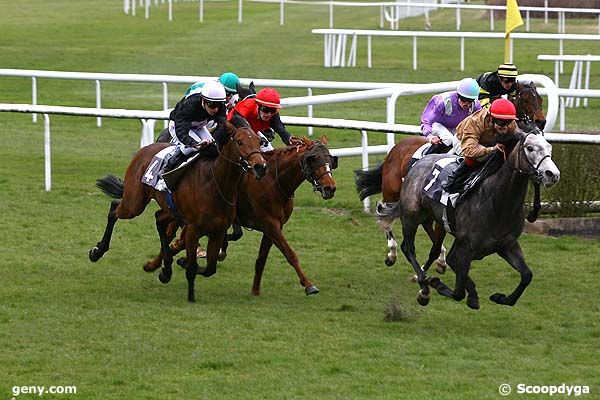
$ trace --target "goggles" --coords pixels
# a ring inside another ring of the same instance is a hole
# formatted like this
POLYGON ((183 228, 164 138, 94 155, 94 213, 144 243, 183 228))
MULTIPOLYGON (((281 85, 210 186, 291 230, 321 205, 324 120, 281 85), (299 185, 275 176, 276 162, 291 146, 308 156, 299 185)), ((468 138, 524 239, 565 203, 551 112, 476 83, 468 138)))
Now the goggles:
POLYGON ((512 121, 513 120, 507 120, 494 118, 493 121, 494 124, 500 127, 505 127, 509 125, 512 121))
POLYGON ((265 106, 261 106, 260 105, 259 110, 266 114, 275 114, 277 111, 277 109, 275 108, 265 106))
POLYGON ((205 100, 205 102, 204 102, 206 106, 207 107, 211 109, 219 108, 220 106, 224 105, 224 102, 214 101, 205 100))
POLYGON ((474 101, 474 99, 467 98, 462 96, 459 94, 458 96, 459 100, 463 101, 461 102, 472 104, 474 101))

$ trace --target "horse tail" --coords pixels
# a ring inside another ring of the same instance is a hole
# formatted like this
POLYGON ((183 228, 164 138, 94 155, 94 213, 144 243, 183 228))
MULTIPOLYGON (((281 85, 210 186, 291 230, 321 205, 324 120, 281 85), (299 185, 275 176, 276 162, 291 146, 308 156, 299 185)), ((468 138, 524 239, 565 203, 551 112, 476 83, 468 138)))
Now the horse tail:
POLYGON ((355 184, 358 195, 359 193, 360 200, 364 200, 368 196, 382 192, 382 164, 380 163, 375 169, 367 170, 355 170, 355 184))
POLYGON ((120 200, 123 196, 124 188, 124 182, 120 179, 112 175, 109 175, 104 178, 96 180, 96 186, 104 193, 109 196, 120 200))

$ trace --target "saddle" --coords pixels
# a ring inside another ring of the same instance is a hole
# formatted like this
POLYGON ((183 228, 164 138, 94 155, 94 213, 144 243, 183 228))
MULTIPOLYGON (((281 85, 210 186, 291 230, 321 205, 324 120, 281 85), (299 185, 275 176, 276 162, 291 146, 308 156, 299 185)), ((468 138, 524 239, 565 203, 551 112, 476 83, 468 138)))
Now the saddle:
POLYGON ((159 173, 163 170, 164 164, 169 160, 169 154, 176 148, 173 146, 169 146, 159 152, 154 156, 142 178, 142 183, 150 186, 159 191, 170 191, 174 190, 179 180, 190 165, 202 156, 200 152, 194 154, 189 158, 185 159, 180 165, 167 173, 161 174, 159 173))

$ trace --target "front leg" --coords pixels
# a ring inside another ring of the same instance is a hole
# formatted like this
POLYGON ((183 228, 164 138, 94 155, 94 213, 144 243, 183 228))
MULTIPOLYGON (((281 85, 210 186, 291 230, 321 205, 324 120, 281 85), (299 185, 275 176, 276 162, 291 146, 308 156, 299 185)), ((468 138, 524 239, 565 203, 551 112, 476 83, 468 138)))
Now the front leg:
POLYGON ((514 306, 532 280, 533 274, 532 272, 526 263, 520 246, 516 240, 515 240, 497 253, 509 263, 513 268, 519 272, 521 278, 519 284, 511 294, 507 296, 501 293, 494 293, 489 299, 499 304, 514 306))
POLYGON ((211 235, 210 234, 207 246, 207 253, 206 258, 207 264, 206 268, 201 268, 197 273, 205 277, 209 277, 213 275, 217 272, 217 263, 220 251, 226 235, 226 230, 222 231, 211 235))

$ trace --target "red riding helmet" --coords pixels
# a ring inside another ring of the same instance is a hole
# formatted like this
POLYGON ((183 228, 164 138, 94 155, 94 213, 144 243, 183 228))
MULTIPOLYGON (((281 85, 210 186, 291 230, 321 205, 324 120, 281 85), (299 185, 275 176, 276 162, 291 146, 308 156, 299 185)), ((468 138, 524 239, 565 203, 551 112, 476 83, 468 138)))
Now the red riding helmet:
POLYGON ((516 109, 512 102, 506 99, 501 98, 496 100, 492 103, 490 109, 490 113, 493 118, 504 120, 516 120, 517 118, 516 113, 516 109))
POLYGON ((256 102, 261 105, 274 108, 283 108, 280 104, 280 96, 277 90, 270 88, 264 88, 257 93, 256 98, 256 102))

